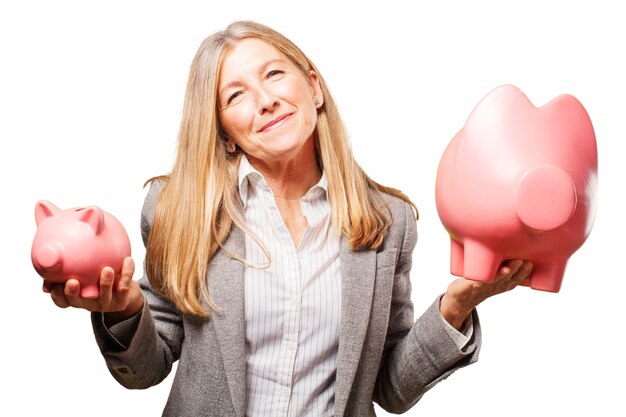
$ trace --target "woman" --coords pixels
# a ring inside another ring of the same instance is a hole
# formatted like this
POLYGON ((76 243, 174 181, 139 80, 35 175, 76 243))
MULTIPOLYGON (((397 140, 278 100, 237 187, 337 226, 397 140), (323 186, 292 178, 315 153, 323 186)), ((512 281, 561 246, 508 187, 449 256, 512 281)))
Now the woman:
POLYGON ((135 268, 130 257, 125 261, 120 282, 114 286, 112 268, 102 269, 99 300, 80 299, 77 280, 52 288, 52 299, 58 306, 90 309, 97 340, 112 375, 127 388, 145 388, 163 381, 175 360, 180 360, 164 416, 374 416, 373 400, 386 410, 397 413, 406 411, 431 387, 457 369, 477 360, 481 333, 474 307, 489 296, 509 290, 530 276, 532 264, 514 260, 501 267, 493 283, 478 283, 459 279, 414 323, 409 274, 416 237, 416 208, 402 192, 372 182, 353 159, 339 114, 320 72, 293 43, 275 31, 253 22, 236 22, 202 42, 191 67, 179 137, 177 157, 171 175, 154 179, 142 212, 142 232, 146 246, 146 275, 138 282, 131 279, 135 268))

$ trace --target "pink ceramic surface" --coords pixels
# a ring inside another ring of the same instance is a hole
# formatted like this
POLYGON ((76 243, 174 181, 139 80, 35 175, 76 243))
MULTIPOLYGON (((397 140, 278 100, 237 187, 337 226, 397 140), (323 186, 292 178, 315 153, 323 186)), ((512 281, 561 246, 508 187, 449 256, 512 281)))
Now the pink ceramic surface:
POLYGON ((594 131, 587 112, 577 99, 569 95, 560 95, 541 108, 536 108, 518 88, 506 85, 493 90, 474 109, 463 128, 451 141, 441 158, 436 181, 436 203, 440 218, 451 237, 451 274, 475 280, 492 281, 502 260, 513 259, 531 260, 534 264, 534 272, 528 284, 534 289, 559 292, 568 259, 585 241, 593 226, 597 189, 597 151, 594 131))
POLYGON ((37 229, 31 251, 32 263, 39 274, 49 283, 62 283, 71 278, 77 279, 81 284, 81 297, 90 298, 97 298, 99 293, 98 284, 101 270, 107 265, 115 270, 117 280, 121 271, 123 261, 131 252, 129 239, 125 230, 121 224, 115 217, 95 206, 61 210, 51 203, 43 200, 36 203, 35 214, 37 229))

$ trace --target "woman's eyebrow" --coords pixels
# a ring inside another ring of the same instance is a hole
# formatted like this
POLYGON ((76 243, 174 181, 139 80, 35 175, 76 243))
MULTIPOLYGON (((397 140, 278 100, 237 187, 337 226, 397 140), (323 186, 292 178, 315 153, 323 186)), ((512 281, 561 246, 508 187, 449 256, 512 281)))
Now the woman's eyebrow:
POLYGON ((275 63, 286 63, 286 61, 284 59, 280 58, 274 58, 276 59, 272 59, 264 63, 260 68, 260 72, 263 72, 269 66, 275 63))

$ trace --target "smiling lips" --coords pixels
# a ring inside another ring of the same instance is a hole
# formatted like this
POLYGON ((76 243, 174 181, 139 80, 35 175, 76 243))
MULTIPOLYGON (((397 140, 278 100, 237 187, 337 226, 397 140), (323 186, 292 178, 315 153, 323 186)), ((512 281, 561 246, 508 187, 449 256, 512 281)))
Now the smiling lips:
POLYGON ((276 118, 265 125, 258 131, 259 133, 264 132, 270 130, 272 130, 272 128, 277 127, 281 125, 285 122, 287 121, 287 119, 294 113, 287 113, 276 118))

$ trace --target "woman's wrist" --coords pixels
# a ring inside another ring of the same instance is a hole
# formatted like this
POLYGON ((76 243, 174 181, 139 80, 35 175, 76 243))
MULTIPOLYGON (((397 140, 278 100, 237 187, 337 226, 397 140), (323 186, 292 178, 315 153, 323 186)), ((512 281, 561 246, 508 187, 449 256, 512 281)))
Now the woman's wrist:
POLYGON ((123 310, 114 312, 108 312, 104 313, 105 320, 105 324, 109 327, 132 317, 139 313, 143 309, 144 301, 143 294, 141 290, 138 285, 131 286, 131 294, 129 302, 127 306, 123 310))
POLYGON ((460 331, 464 323, 471 313, 474 307, 465 306, 446 293, 443 296, 440 302, 440 313, 445 320, 456 329, 460 331))

